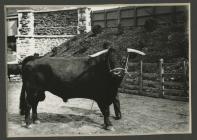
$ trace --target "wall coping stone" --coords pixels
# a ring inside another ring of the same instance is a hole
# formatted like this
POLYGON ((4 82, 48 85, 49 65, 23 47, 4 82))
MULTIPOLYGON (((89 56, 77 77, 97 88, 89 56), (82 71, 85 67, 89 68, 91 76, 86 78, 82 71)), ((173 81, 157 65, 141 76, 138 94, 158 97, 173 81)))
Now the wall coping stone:
POLYGON ((34 10, 28 9, 26 10, 17 10, 17 13, 30 12, 34 12, 34 10))
POLYGON ((92 8, 84 7, 80 7, 78 8, 64 9, 51 10, 51 9, 46 10, 42 10, 38 11, 29 9, 25 10, 17 10, 17 13, 27 12, 40 13, 50 12, 54 12, 58 11, 56 12, 61 11, 69 11, 83 9, 90 9, 92 8))
POLYGON ((26 35, 17 35, 14 37, 19 37, 17 38, 21 37, 32 38, 68 38, 76 36, 74 35, 32 35, 34 36, 26 35))
POLYGON ((69 11, 78 10, 78 8, 73 8, 71 9, 64 9, 50 10, 45 10, 35 11, 32 12, 36 13, 41 13, 52 12, 65 11, 69 11))

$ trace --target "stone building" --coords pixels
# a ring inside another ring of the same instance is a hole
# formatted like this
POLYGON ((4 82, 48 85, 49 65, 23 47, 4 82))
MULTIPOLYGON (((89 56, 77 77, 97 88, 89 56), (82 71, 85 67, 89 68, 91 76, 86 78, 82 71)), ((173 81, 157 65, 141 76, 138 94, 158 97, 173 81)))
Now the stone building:
POLYGON ((8 35, 7 40, 9 48, 10 48, 10 40, 14 43, 15 41, 15 49, 12 49, 13 53, 15 51, 16 62, 17 61, 21 60, 25 57, 29 55, 34 55, 32 54, 37 53, 42 56, 53 49, 53 48, 58 46, 72 37, 83 32, 89 32, 91 29, 91 9, 86 7, 82 8, 65 10, 52 10, 48 11, 22 10, 18 10, 16 16, 7 16, 7 31, 8 35), (11 39, 14 38, 13 41, 11 39))

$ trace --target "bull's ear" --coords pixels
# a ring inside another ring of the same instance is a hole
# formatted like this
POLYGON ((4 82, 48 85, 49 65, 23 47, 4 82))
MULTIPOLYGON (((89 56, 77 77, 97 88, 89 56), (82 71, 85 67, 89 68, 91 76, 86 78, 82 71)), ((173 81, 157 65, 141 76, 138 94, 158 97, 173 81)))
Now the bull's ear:
POLYGON ((108 49, 108 53, 110 53, 115 49, 113 47, 109 47, 108 49))
POLYGON ((143 52, 135 49, 127 48, 127 52, 130 53, 131 52, 136 53, 142 55, 147 55, 143 52))
POLYGON ((105 41, 103 44, 103 49, 109 49, 111 45, 111 42, 105 41))
POLYGON ((108 49, 104 49, 106 50, 103 50, 91 55, 88 56, 92 57, 96 57, 108 52, 108 49))

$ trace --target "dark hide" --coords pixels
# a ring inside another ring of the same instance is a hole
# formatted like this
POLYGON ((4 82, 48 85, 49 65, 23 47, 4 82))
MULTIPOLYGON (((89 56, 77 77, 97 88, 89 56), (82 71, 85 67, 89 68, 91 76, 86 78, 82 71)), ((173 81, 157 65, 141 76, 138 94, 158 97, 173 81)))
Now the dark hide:
POLYGON ((117 64, 117 58, 121 57, 115 53, 119 52, 113 49, 109 49, 109 51, 105 54, 103 54, 94 58, 88 57, 77 58, 49 57, 44 57, 39 59, 32 57, 28 57, 23 61, 22 66, 22 73, 23 85, 21 93, 20 103, 21 115, 25 115, 26 126, 30 125, 30 109, 32 108, 33 117, 33 121, 37 120, 37 108, 38 102, 44 100, 44 91, 48 91, 60 97, 65 101, 71 98, 84 98, 91 99, 96 101, 101 111, 104 116, 104 122, 106 130, 111 124, 109 120, 109 106, 114 102, 119 105, 119 100, 117 94, 118 88, 122 80, 125 72, 121 70, 121 76, 115 75, 109 70, 116 67, 124 66, 126 64, 117 64))

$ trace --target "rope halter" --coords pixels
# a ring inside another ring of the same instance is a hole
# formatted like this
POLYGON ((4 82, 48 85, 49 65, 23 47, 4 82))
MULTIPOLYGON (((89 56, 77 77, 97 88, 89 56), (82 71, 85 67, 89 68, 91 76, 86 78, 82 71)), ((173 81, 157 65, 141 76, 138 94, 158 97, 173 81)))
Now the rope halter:
POLYGON ((128 63, 129 55, 128 55, 126 60, 125 67, 124 68, 120 67, 119 67, 112 69, 110 67, 109 61, 108 63, 110 71, 111 72, 112 72, 116 75, 120 74, 120 71, 116 72, 116 70, 123 70, 125 74, 129 74, 128 69, 128 63))

